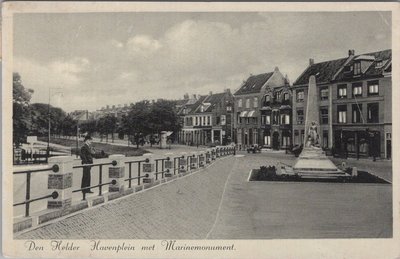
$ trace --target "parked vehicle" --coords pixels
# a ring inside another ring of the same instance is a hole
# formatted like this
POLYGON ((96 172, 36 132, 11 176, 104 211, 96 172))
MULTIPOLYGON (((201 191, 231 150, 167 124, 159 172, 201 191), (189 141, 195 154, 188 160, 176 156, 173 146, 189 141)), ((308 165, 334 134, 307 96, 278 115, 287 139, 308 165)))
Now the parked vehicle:
POLYGON ((251 153, 250 152, 254 153, 261 152, 261 148, 258 144, 254 144, 252 145, 248 148, 247 149, 247 153, 251 153))

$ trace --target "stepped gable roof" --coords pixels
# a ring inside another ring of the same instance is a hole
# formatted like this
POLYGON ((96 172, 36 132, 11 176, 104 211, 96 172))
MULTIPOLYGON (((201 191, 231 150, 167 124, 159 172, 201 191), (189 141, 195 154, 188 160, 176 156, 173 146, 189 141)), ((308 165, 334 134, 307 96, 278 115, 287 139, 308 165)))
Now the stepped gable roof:
POLYGON ((269 79, 273 74, 273 72, 268 72, 270 73, 266 73, 257 75, 251 75, 244 83, 235 93, 235 95, 240 95, 254 93, 259 93, 262 87, 269 79))
MULTIPOLYGON (((354 64, 355 60, 360 57, 362 59, 363 56, 366 56, 375 57, 375 58, 370 65, 361 76, 361 78, 366 77, 372 77, 381 75, 385 71, 384 70, 391 60, 392 56, 392 52, 391 48, 386 50, 363 54, 356 56, 346 65, 351 66, 354 64), (376 66, 378 62, 382 62, 382 66, 376 67, 378 66, 376 66)), ((337 76, 334 80, 341 80, 347 78, 342 70, 337 76)))
POLYGON ((330 82, 333 77, 337 72, 345 63, 348 58, 342 58, 340 59, 339 59, 328 61, 313 64, 306 69, 293 84, 294 85, 302 85, 304 84, 308 85, 309 81, 309 77, 313 75, 316 77, 316 83, 330 82))

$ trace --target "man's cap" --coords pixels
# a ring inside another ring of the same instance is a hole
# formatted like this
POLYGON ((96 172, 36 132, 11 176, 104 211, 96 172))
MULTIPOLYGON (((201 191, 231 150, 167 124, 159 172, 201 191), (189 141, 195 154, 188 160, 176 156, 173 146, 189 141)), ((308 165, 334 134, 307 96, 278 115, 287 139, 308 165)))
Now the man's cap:
POLYGON ((86 135, 84 139, 84 141, 88 140, 92 140, 91 136, 90 135, 86 135))

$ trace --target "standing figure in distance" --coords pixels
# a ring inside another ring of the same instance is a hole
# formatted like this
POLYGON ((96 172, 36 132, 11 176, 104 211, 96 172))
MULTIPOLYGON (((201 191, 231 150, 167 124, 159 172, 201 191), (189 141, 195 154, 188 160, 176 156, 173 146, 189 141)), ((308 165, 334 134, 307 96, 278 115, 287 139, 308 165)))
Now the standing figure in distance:
MULTIPOLYGON (((83 166, 84 165, 89 164, 93 164, 93 158, 94 150, 92 146, 91 147, 91 142, 92 138, 88 135, 84 137, 84 144, 81 148, 81 152, 80 153, 83 166)), ((84 167, 83 168, 83 172, 82 179, 81 188, 89 187, 90 186, 91 178, 91 166, 86 166, 84 167)), ((82 193, 94 193, 89 189, 84 189, 86 190, 82 190, 82 193)))

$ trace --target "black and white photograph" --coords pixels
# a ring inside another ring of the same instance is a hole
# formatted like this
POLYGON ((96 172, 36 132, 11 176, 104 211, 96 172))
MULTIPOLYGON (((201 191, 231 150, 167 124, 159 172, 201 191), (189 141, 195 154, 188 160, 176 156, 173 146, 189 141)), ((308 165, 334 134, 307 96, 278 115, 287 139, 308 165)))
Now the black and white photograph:
POLYGON ((392 3, 353 3, 346 6, 340 3, 180 3, 48 3, 8 2, 3 5, 3 83, 2 134, 3 180, 3 254, 12 257, 30 257, 231 258, 395 258, 400 256, 399 237, 399 178, 396 174, 396 109, 399 95, 398 60, 391 58, 399 55, 399 5, 392 3), (392 63, 396 71, 392 80, 392 63))

